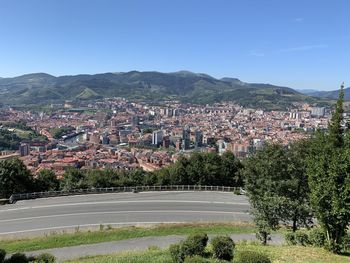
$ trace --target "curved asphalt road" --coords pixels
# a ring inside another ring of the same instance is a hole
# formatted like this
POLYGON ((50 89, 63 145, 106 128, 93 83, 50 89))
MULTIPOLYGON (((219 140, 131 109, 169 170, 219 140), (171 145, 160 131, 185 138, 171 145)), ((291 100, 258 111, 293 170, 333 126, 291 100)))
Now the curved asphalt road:
POLYGON ((249 212, 249 204, 245 196, 238 196, 231 193, 217 192, 144 192, 140 193, 120 193, 77 196, 60 197, 20 201, 13 205, 0 206, 0 238, 11 236, 17 237, 22 236, 34 236, 63 231, 73 231, 77 228, 98 228, 100 224, 117 226, 122 225, 144 225, 157 223, 176 222, 213 221, 221 222, 226 221, 252 221, 249 212))

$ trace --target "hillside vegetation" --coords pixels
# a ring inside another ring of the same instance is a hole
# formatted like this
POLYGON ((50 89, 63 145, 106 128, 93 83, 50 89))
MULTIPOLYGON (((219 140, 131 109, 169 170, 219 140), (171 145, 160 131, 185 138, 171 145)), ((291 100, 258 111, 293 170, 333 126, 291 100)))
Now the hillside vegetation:
POLYGON ((300 93, 290 88, 264 84, 246 83, 234 78, 217 79, 205 74, 199 74, 183 71, 173 73, 145 72, 132 71, 124 73, 109 73, 90 75, 83 75, 55 77, 44 73, 29 74, 13 78, 0 78, 0 103, 15 105, 28 105, 45 104, 55 102, 62 102, 66 100, 91 100, 106 97, 124 97, 129 99, 156 102, 160 100, 178 100, 185 103, 195 103, 202 104, 226 101, 234 101, 244 106, 271 109, 284 109, 296 102, 306 102, 322 104, 329 103, 329 101, 314 98, 300 93))

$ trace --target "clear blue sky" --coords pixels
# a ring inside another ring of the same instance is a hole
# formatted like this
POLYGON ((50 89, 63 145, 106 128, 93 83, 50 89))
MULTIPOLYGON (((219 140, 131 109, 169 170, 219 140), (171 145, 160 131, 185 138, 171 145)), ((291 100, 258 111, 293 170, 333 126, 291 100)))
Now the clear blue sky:
POLYGON ((56 75, 128 71, 133 70, 170 72, 184 70, 207 73, 216 77, 230 76, 239 78, 244 81, 270 83, 288 86, 295 88, 308 88, 329 90, 338 88, 342 80, 350 87, 350 1, 344 0, 119 0, 0 0, 0 77, 8 77, 35 72, 44 72, 56 75))

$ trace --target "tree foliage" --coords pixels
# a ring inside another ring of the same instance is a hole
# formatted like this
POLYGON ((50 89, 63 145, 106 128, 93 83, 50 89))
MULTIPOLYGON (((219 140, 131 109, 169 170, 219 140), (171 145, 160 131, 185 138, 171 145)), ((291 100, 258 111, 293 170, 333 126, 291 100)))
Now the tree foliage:
POLYGON ((37 191, 54 191, 59 190, 60 182, 57 178, 56 173, 55 175, 54 171, 46 169, 42 169, 37 175, 35 180, 36 188, 37 191))
POLYGON ((289 149, 279 144, 268 144, 245 162, 244 175, 245 185, 252 208, 252 212, 256 224, 258 228, 258 236, 262 241, 263 245, 267 242, 270 232, 277 229, 281 221, 288 222, 292 222, 294 231, 300 226, 308 223, 311 217, 309 207, 305 157, 307 156, 307 141, 301 141, 291 145, 289 149))
POLYGON ((35 186, 33 177, 22 161, 16 158, 7 160, 0 161, 0 197, 5 198, 10 197, 13 193, 30 192, 35 190, 35 186))
POLYGON ((177 185, 202 185, 235 186, 242 186, 243 183, 241 175, 242 163, 230 152, 226 152, 221 156, 215 153, 195 153, 189 158, 182 157, 174 164, 169 167, 154 172, 154 176, 153 180, 155 184, 166 185, 177 185))
POLYGON ((310 153, 310 140, 301 140, 291 144, 287 151, 287 168, 286 179, 282 181, 283 187, 282 193, 284 192, 287 199, 285 204, 287 212, 281 219, 286 222, 292 222, 292 226, 294 233, 300 226, 308 226, 312 221, 312 214, 310 205, 309 192, 310 192, 308 183, 307 168, 307 159, 310 153))
POLYGON ((311 204, 319 223, 326 234, 327 242, 327 247, 334 252, 339 252, 341 247, 341 239, 345 234, 350 222, 350 158, 349 135, 349 129, 346 133, 343 123, 343 87, 342 85, 335 111, 329 124, 329 133, 324 133, 318 132, 313 141, 312 148, 312 154, 310 155, 308 169, 311 204))
POLYGON ((0 150, 4 149, 13 150, 18 150, 20 143, 22 140, 16 133, 8 131, 9 130, 4 129, 0 129, 0 150))

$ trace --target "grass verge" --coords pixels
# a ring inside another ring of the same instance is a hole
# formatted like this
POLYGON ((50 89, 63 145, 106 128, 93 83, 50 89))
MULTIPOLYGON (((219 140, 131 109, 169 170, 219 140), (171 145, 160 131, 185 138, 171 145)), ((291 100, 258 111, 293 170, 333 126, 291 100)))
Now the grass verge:
MULTIPOLYGON (((321 248, 294 246, 273 246, 271 245, 265 246, 254 244, 250 244, 238 243, 236 247, 236 251, 246 250, 259 251, 268 255, 273 263, 350 263, 350 256, 335 255, 321 248)), ((152 249, 142 252, 132 252, 110 255, 94 257, 83 258, 70 261, 67 261, 67 263, 132 263, 161 263, 172 262, 170 255, 168 250, 161 250, 152 249)), ((214 260, 211 260, 211 263, 218 262, 214 260)))
POLYGON ((246 223, 186 223, 182 224, 162 224, 149 227, 132 227, 112 228, 106 227, 99 231, 92 231, 58 234, 54 234, 44 237, 30 238, 15 240, 0 240, 0 248, 4 249, 9 253, 20 252, 63 247, 75 246, 85 244, 90 244, 134 238, 154 236, 181 235, 187 235, 200 232, 204 232, 208 234, 227 234, 250 233, 254 233, 255 230, 254 225, 246 223))

